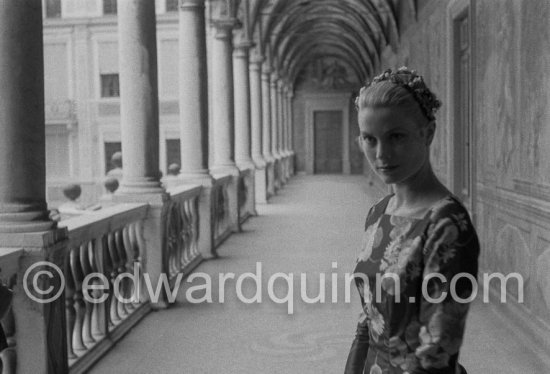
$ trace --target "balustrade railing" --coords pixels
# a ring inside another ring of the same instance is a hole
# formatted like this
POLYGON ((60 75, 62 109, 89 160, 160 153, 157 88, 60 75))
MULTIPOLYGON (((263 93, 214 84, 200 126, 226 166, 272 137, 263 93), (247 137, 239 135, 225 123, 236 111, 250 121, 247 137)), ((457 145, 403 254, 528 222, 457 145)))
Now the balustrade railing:
POLYGON ((12 298, 9 290, 12 289, 17 281, 17 275, 19 267, 19 262, 20 258, 23 253, 23 249, 0 249, 0 289, 0 322, 1 326, 0 337, 0 374, 15 374, 16 366, 16 343, 15 324, 12 306, 12 298))
POLYGON ((96 214, 77 217, 61 222, 69 230, 69 245, 64 260, 66 329, 69 366, 71 372, 83 372, 148 311, 148 301, 142 291, 143 257, 145 250, 145 243, 143 237, 143 225, 148 209, 148 204, 121 204, 106 209, 96 214))
POLYGON ((226 176, 216 179, 213 189, 212 200, 213 198, 212 204, 213 208, 212 212, 214 245, 216 247, 226 238, 230 235, 232 230, 231 225, 231 220, 229 208, 228 188, 231 181, 232 176, 226 176))
POLYGON ((163 244, 164 252, 164 265, 165 271, 168 275, 171 285, 173 285, 174 280, 179 273, 186 273, 189 269, 193 268, 195 263, 201 259, 200 253, 198 248, 199 234, 199 210, 198 205, 202 187, 199 186, 190 188, 183 186, 174 188, 169 190, 170 198, 163 206, 164 228, 163 244))

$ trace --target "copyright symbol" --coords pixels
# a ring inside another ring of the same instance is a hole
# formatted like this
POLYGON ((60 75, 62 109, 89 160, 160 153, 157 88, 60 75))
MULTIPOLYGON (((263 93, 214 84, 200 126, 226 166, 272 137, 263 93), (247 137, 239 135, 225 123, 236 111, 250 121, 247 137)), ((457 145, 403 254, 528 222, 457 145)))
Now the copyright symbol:
POLYGON ((60 268, 56 265, 47 261, 40 261, 29 266, 25 272, 23 279, 23 287, 27 296, 35 302, 43 304, 52 302, 58 299, 61 295, 65 286, 65 281, 64 276, 60 268), (58 282, 50 282, 56 278, 60 278, 59 289, 53 294, 56 288, 53 284, 58 282), (54 294, 53 296, 47 297, 45 296, 54 294), (31 285, 32 289, 28 289, 31 285), (29 276, 31 277, 29 282, 29 276))

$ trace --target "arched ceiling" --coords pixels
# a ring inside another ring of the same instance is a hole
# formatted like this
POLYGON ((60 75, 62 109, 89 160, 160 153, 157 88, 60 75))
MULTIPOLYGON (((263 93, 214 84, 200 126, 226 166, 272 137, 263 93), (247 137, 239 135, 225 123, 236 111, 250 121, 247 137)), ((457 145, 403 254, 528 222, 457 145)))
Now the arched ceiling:
POLYGON ((239 6, 239 15, 247 14, 245 27, 240 32, 255 43, 256 52, 266 57, 271 65, 293 85, 302 69, 309 63, 321 57, 330 57, 336 59, 350 71, 360 83, 371 77, 375 72, 382 50, 388 45, 395 47, 398 42, 398 18, 404 2, 410 8, 415 9, 414 0, 241 0, 239 6))

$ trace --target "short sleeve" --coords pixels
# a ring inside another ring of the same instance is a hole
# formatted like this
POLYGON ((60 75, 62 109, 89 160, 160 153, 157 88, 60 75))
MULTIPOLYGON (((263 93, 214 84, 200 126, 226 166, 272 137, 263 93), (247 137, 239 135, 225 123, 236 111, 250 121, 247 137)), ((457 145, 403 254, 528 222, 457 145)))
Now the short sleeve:
POLYGON ((447 373, 446 369, 454 368, 463 338, 466 318, 473 290, 477 279, 479 244, 477 236, 466 210, 459 202, 450 197, 432 211, 426 231, 426 238, 423 250, 424 269, 423 274, 423 286, 419 315, 419 321, 421 325, 419 336, 420 345, 415 352, 420 364, 419 370, 412 373, 447 373))

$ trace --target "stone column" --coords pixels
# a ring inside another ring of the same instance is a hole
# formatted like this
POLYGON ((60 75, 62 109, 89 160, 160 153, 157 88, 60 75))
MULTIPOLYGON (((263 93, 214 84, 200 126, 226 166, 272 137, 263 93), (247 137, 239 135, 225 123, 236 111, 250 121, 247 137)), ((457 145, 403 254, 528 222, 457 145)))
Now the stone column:
POLYGON ((211 109, 212 113, 212 127, 214 144, 213 161, 210 168, 214 178, 229 175, 233 177, 228 189, 229 213, 229 219, 234 231, 240 230, 239 223, 238 187, 240 173, 234 161, 234 109, 232 43, 232 30, 235 25, 236 21, 232 19, 213 20, 212 25, 215 31, 212 46, 212 80, 211 85, 212 95, 216 95, 211 109))
POLYGON ((286 183, 287 157, 284 148, 284 128, 286 123, 285 114, 286 101, 284 95, 285 86, 284 82, 282 78, 280 78, 277 83, 277 88, 279 108, 278 115, 279 120, 278 135, 278 140, 277 144, 278 152, 281 157, 281 172, 280 177, 282 185, 286 183))
POLYGON ((255 204, 255 166, 251 157, 251 108, 250 87, 249 64, 249 50, 252 45, 250 42, 244 42, 235 45, 233 55, 234 94, 235 96, 234 106, 235 114, 235 161, 239 169, 243 172, 241 176, 242 182, 239 186, 242 190, 240 196, 246 200, 238 204, 243 207, 241 213, 256 215, 255 204))
MULTIPOLYGON (((67 229, 57 229, 55 223, 49 219, 46 198, 44 84, 42 7, 40 1, 30 0, 3 0, 0 5, 0 253, 7 253, 18 248, 24 255, 16 261, 17 275, 12 304, 16 337, 17 373, 68 373, 64 292, 60 292, 58 299, 49 302, 44 300, 53 296, 61 287, 61 275, 50 266, 38 266, 26 280, 34 300, 30 299, 23 288, 23 280, 29 267, 43 261, 53 263, 62 269, 67 251, 67 229), (33 283, 45 291, 51 287, 54 291, 45 295, 33 291, 33 283), (45 276, 39 276, 38 271, 44 271, 45 276)), ((2 269, 10 273, 10 269, 2 269)))
POLYGON ((288 119, 289 117, 288 126, 288 147, 290 158, 290 176, 294 175, 295 169, 294 170, 295 157, 295 153, 293 147, 293 127, 294 121, 293 100, 294 94, 293 89, 291 86, 288 93, 288 119))
POLYGON ((275 159, 271 151, 271 96, 270 85, 271 69, 268 64, 264 63, 262 67, 262 108, 263 120, 262 133, 263 137, 262 142, 262 151, 267 164, 267 187, 268 197, 273 195, 275 191, 274 188, 274 171, 275 159))
POLYGON ((281 156, 279 153, 278 146, 279 118, 278 86, 278 81, 279 77, 276 71, 273 71, 271 75, 270 87, 271 103, 271 151, 275 159, 274 168, 274 172, 275 176, 274 180, 275 190, 281 188, 281 156))
MULTIPOLYGON (((156 29, 155 2, 126 0, 119 0, 117 8, 119 41, 121 121, 121 141, 123 160, 122 184, 113 197, 114 202, 129 202, 148 203, 150 207, 144 225, 144 236, 147 252, 144 257, 145 269, 154 284, 158 282, 162 274, 168 270, 164 268, 163 252, 163 207, 169 197, 160 183, 159 160, 159 122, 156 29)), ((165 293, 158 301, 152 304, 154 308, 164 308, 168 306, 165 293)))
POLYGON ((214 148, 214 159, 211 165, 211 170, 215 172, 232 170, 236 169, 234 158, 234 105, 233 82, 232 43, 231 38, 234 21, 217 20, 212 22, 215 29, 214 40, 212 44, 212 81, 211 83, 212 95, 216 95, 213 101, 212 113, 214 148))
POLYGON ((251 148, 252 158, 256 168, 255 173, 255 196, 256 202, 263 203, 267 203, 267 175, 266 162, 262 154, 262 97, 261 66, 263 58, 255 54, 250 60, 249 72, 250 76, 250 91, 251 113, 251 148))
POLYGON ((182 184, 198 184, 202 186, 199 202, 199 250, 203 258, 210 258, 215 255, 213 242, 212 219, 212 194, 214 181, 208 170, 209 157, 208 89, 205 14, 205 0, 180 0, 179 9, 179 82, 180 132, 181 156, 181 166, 179 178, 182 184))
POLYGON ((208 87, 205 18, 205 9, 204 0, 187 0, 180 1, 179 12, 179 88, 181 163, 180 177, 185 181, 196 181, 200 183, 211 180, 208 168, 208 138, 209 134, 208 121, 208 87))
POLYGON ((122 183, 116 194, 123 194, 162 193, 159 177, 159 120, 158 95, 156 28, 155 9, 154 2, 142 1, 120 0, 118 4, 118 20, 120 73, 121 133, 121 144, 124 163, 122 183))
POLYGON ((0 232, 32 232, 45 231, 55 227, 54 222, 49 220, 46 201, 45 150, 44 77, 41 4, 32 0, 6 0, 0 7, 0 190, 0 232))
POLYGON ((253 167, 252 160, 250 152, 251 148, 251 136, 250 97, 249 56, 249 49, 252 43, 244 43, 235 45, 233 53, 234 96, 235 96, 234 104, 235 112, 235 161, 240 169, 250 168, 253 167))

